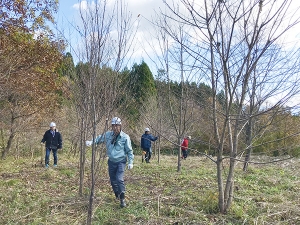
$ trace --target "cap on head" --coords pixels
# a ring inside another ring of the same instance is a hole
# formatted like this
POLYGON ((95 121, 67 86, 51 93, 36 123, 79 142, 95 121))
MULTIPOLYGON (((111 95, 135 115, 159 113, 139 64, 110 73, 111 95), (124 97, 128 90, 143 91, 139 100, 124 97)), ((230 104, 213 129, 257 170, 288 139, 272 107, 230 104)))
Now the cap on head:
POLYGON ((114 124, 117 125, 121 125, 121 119, 119 117, 115 117, 113 118, 112 119, 111 124, 114 125, 114 124))
POLYGON ((56 124, 53 122, 51 122, 50 125, 50 127, 56 127, 56 124))
POLYGON ((150 129, 149 128, 145 128, 145 132, 150 132, 150 129))
POLYGON ((191 136, 187 136, 188 139, 191 139, 191 136))

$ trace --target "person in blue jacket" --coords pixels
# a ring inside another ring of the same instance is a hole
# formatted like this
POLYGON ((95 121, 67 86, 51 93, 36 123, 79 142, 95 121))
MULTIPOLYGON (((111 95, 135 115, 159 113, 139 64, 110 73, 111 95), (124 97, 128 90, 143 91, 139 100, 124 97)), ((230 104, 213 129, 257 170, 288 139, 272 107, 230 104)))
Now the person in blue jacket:
POLYGON ((141 140, 141 148, 146 152, 145 157, 146 164, 147 163, 149 163, 151 158, 152 152, 151 145, 151 141, 156 141, 158 139, 158 135, 157 137, 153 136, 150 134, 150 130, 149 128, 145 128, 145 133, 142 135, 141 140))
MULTIPOLYGON (((113 117, 111 122, 112 130, 106 132, 102 135, 97 136, 94 142, 95 144, 104 143, 106 144, 106 150, 108 158, 108 169, 110 180, 111 185, 116 197, 116 198, 120 200, 120 204, 121 208, 126 207, 125 198, 125 191, 124 174, 127 160, 128 158, 128 168, 129 170, 133 168, 133 164, 134 156, 130 137, 125 133, 121 130, 121 119, 117 117, 113 117)), ((93 141, 86 141, 86 145, 89 146, 93 144, 93 141)))
POLYGON ((47 168, 49 167, 49 163, 50 153, 52 150, 54 161, 54 165, 52 166, 56 167, 57 165, 58 159, 57 154, 57 150, 62 148, 62 138, 61 134, 57 131, 56 126, 57 125, 53 122, 51 122, 50 125, 50 129, 46 131, 44 135, 43 136, 43 140, 42 138, 41 143, 43 146, 44 144, 46 149, 45 162, 45 167, 47 168))

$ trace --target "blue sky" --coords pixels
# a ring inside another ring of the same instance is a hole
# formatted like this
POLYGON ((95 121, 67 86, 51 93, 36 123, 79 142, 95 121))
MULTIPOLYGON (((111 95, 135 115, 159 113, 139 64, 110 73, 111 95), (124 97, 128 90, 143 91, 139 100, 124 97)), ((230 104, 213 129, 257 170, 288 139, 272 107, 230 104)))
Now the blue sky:
MULTIPOLYGON (((160 8, 164 9, 164 5, 162 0, 124 0, 128 7, 128 10, 132 13, 132 17, 136 19, 140 15, 142 15, 138 18, 139 24, 137 35, 137 40, 136 42, 141 44, 143 42, 144 46, 136 49, 134 56, 134 62, 139 63, 143 60, 148 64, 153 73, 156 73, 157 68, 151 65, 151 61, 147 56, 146 52, 151 55, 153 51, 150 46, 147 46, 146 42, 146 38, 150 37, 149 33, 155 30, 152 24, 146 20, 153 20, 154 11, 158 11, 160 8)), ((56 18, 58 25, 59 32, 63 33, 66 38, 75 48, 78 46, 79 40, 78 33, 74 31, 74 26, 80 21, 79 16, 78 6, 80 2, 84 3, 89 2, 94 2, 91 0, 60 0, 59 9, 56 18)), ((299 40, 299 29, 297 29, 286 37, 287 41, 293 44, 299 40)), ((291 8, 299 7, 300 1, 293 0, 292 2, 293 6, 291 8)), ((66 50, 71 52, 74 58, 75 58, 72 52, 73 51, 71 47, 66 50)), ((133 65, 128 65, 129 69, 133 65)), ((106 1, 110 2, 113 0, 108 0, 106 1)), ((168 2, 172 2, 172 0, 168 0, 168 2)), ((152 41, 149 38, 148 41, 152 41)))
MULTIPOLYGON (((77 26, 76 23, 80 22, 78 7, 80 2, 84 4, 87 2, 93 2, 90 0, 86 0, 88 1, 82 0, 83 1, 77 0, 60 0, 58 13, 56 15, 56 19, 58 26, 59 32, 62 32, 69 42, 74 44, 75 46, 78 42, 78 34, 75 34, 74 30, 71 26, 77 26)), ((127 0, 124 2, 128 5, 128 9, 132 14, 132 16, 135 20, 140 14, 139 21, 139 29, 137 34, 141 39, 144 33, 144 32, 153 29, 153 27, 147 20, 151 20, 154 10, 158 10, 159 8, 163 6, 162 0, 127 0)), ((135 62, 139 63, 148 56, 145 53, 145 49, 141 48, 137 48, 137 50, 135 53, 135 62)), ((69 47, 68 51, 72 53, 72 49, 69 47)), ((150 52, 152 49, 148 48, 147 52, 150 52)), ((150 60, 147 60, 147 64, 150 63, 150 60)), ((107 2, 111 2, 110 0, 107 2)))
MULTIPOLYGON (((78 0, 60 0, 58 12, 55 16, 56 18, 57 26, 59 31, 58 32, 63 34, 67 39, 68 41, 72 42, 74 35, 78 35, 73 31, 72 25, 76 25, 76 17, 78 17, 78 10, 73 5, 78 4, 78 0)), ((72 52, 69 45, 69 49, 66 50, 72 52)))
POLYGON ((59 10, 57 16, 55 17, 59 20, 63 20, 67 19, 68 20, 72 20, 73 17, 77 10, 73 7, 74 5, 78 3, 78 0, 60 0, 59 6, 59 10))
MULTIPOLYGON (((154 11, 158 11, 160 8, 164 9, 163 0, 124 0, 128 6, 128 10, 132 13, 132 17, 136 18, 140 15, 142 15, 138 18, 139 22, 139 26, 137 34, 137 42, 139 43, 143 42, 146 43, 146 39, 150 37, 149 33, 153 32, 154 28, 148 20, 153 20, 154 11)), ((74 45, 74 48, 78 46, 78 33, 73 30, 75 29, 71 26, 77 26, 76 24, 79 20, 78 4, 81 2, 85 3, 87 2, 92 2, 92 0, 60 0, 59 10, 56 16, 56 18, 58 25, 59 31, 63 33, 67 40, 74 45)), ((136 50, 131 65, 127 65, 128 68, 131 68, 133 63, 139 63, 143 60, 147 63, 151 70, 154 76, 157 74, 157 69, 148 57, 146 53, 150 54, 153 53, 153 49, 145 44, 144 47, 141 47, 136 50)), ((296 44, 300 44, 299 40, 300 38, 299 29, 294 29, 288 33, 288 35, 284 37, 286 45, 288 51, 288 42, 292 45, 296 44)), ((292 5, 290 9, 297 9, 300 5, 300 1, 292 0, 292 5)), ((71 52, 73 56, 76 64, 77 63, 74 55, 72 51, 72 48, 68 47, 67 51, 71 52)), ((113 0, 108 0, 106 1, 110 2, 113 0)), ((173 0, 167 0, 169 2, 173 0)))

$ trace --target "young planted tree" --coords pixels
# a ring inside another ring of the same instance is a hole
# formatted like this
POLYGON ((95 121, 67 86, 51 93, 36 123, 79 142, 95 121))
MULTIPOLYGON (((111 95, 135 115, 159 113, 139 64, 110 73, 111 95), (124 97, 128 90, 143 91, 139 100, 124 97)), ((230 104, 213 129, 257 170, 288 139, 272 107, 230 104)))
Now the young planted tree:
MULTIPOLYGON (((299 69, 298 65, 299 57, 297 52, 298 48, 288 48, 288 43, 284 42, 287 35, 293 35, 292 30, 298 25, 299 19, 296 13, 297 8, 293 8, 291 0, 273 1, 264 1, 260 0, 252 1, 223 1, 217 0, 211 1, 203 0, 199 2, 182 0, 179 5, 166 3, 166 7, 174 14, 169 17, 173 22, 183 24, 188 28, 184 31, 189 37, 189 43, 184 45, 184 49, 197 60, 197 64, 190 64, 190 69, 201 69, 206 75, 213 92, 211 108, 212 121, 214 128, 214 143, 217 153, 216 165, 219 197, 218 205, 221 213, 226 213, 230 207, 233 199, 234 181, 234 174, 238 157, 245 149, 241 149, 242 135, 246 125, 252 123, 251 119, 258 118, 275 107, 285 104, 288 100, 299 92, 298 77, 299 69), (217 92, 224 90, 224 105, 218 104, 217 92), (251 112, 245 113, 245 108, 255 99, 251 112), (224 153, 225 143, 228 143, 229 156, 224 153), (265 107, 258 110, 254 110, 258 103, 261 107, 263 102, 265 107), (223 163, 228 160, 228 167, 223 163), (267 105, 266 102, 273 102, 267 105)), ((181 43, 173 33, 169 32, 174 41, 181 43)), ((252 143, 248 142, 248 146, 254 143, 252 139, 252 143)), ((165 25, 166 30, 170 29, 165 25)))
MULTIPOLYGON (((194 75, 195 71, 191 71, 186 65, 193 64, 195 61, 187 52, 184 46, 189 45, 188 40, 188 36, 185 35, 183 27, 177 24, 178 25, 173 26, 167 22, 169 16, 165 15, 153 23, 158 27, 155 37, 155 42, 149 44, 153 47, 156 43, 159 47, 159 51, 155 50, 156 55, 153 61, 156 61, 157 69, 164 71, 164 76, 166 76, 167 86, 167 94, 166 92, 167 99, 164 101, 160 101, 159 104, 164 103, 165 110, 167 109, 169 116, 162 121, 165 127, 168 126, 173 131, 167 138, 176 146, 178 159, 177 162, 177 171, 181 171, 181 143, 183 138, 188 132, 192 132, 192 127, 196 119, 194 112, 195 108, 195 102, 192 101, 194 93, 189 87, 189 83, 195 78, 194 75), (169 41, 171 35, 177 42, 169 41), (173 80, 179 80, 179 82, 174 85, 173 80), (175 141, 170 140, 175 137, 175 141)), ((165 94, 159 92, 159 96, 165 94)), ((160 114, 158 115, 161 117, 164 115, 160 114)))
MULTIPOLYGON (((297 94, 299 90, 297 82, 297 78, 294 78, 298 72, 298 65, 299 53, 296 51, 290 51, 289 49, 287 55, 284 49, 289 47, 282 45, 275 44, 267 49, 264 55, 259 55, 257 49, 248 59, 247 65, 255 64, 250 71, 248 88, 246 92, 247 105, 243 111, 244 111, 246 121, 245 128, 245 152, 246 152, 243 170, 246 171, 251 160, 252 150, 253 146, 258 145, 261 141, 261 137, 268 135, 267 129, 268 131, 270 129, 270 125, 276 121, 278 117, 282 119, 282 114, 288 113, 286 115, 291 116, 289 111, 294 108, 286 106, 287 102, 291 103, 291 99, 297 94), (266 106, 266 104, 273 98, 278 100, 271 100, 273 103, 266 106), (278 90, 276 91, 265 91, 270 89, 271 86, 271 90, 278 90), (262 116, 264 119, 260 119, 262 116)), ((285 137, 274 138, 273 143, 279 143, 281 139, 289 138, 288 132, 285 132, 285 137)), ((265 28, 260 30, 255 30, 255 35, 259 37, 263 33, 265 32, 265 28)), ((259 48, 257 43, 255 43, 253 48, 258 49, 259 48)), ((294 106, 300 104, 296 102, 293 102, 294 106)), ((290 146, 285 149, 291 149, 290 146)), ((253 38, 258 42, 258 39, 253 38)), ((290 151, 286 151, 287 154, 290 151)))
MULTIPOLYGON (((111 118, 112 113, 114 113, 119 105, 117 100, 121 99, 120 95, 124 92, 124 87, 120 86, 122 79, 120 71, 127 61, 126 60, 134 37, 132 16, 128 12, 126 4, 122 1, 108 2, 106 0, 96 1, 88 1, 86 8, 80 7, 80 11, 81 23, 78 27, 78 33, 82 36, 77 55, 82 64, 80 70, 78 70, 76 83, 74 90, 76 98, 76 106, 78 113, 78 124, 83 135, 80 138, 80 172, 80 184, 82 185, 85 161, 85 153, 86 149, 84 143, 88 138, 95 140, 97 132, 103 133, 108 129, 106 125, 107 121, 106 118, 111 118), (99 124, 101 125, 100 129, 96 129, 99 124)), ((92 150, 90 189, 90 198, 88 210, 87 224, 91 224, 92 220, 93 203, 97 168, 103 164, 105 153, 103 145, 97 147, 99 151, 96 152, 96 147, 93 143, 92 150), (98 161, 95 160, 98 155, 98 161)), ((78 188, 82 191, 82 187, 78 188)))

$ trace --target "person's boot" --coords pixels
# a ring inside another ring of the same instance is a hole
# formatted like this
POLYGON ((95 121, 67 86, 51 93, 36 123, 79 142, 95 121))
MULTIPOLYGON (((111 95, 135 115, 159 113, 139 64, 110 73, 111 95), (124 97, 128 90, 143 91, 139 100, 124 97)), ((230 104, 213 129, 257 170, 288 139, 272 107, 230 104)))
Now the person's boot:
POLYGON ((122 208, 126 207, 125 199, 125 195, 123 191, 120 195, 120 207, 122 208))
POLYGON ((122 208, 126 207, 125 199, 120 199, 120 207, 122 208))
POLYGON ((120 198, 118 193, 116 191, 115 193, 115 197, 116 197, 115 199, 117 202, 120 198))

